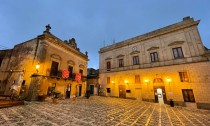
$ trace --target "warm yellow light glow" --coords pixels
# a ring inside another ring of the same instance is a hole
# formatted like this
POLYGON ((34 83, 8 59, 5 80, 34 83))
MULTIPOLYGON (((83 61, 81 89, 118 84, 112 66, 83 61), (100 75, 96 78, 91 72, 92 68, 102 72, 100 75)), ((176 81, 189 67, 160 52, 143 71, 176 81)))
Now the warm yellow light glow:
POLYGON ((126 80, 125 79, 124 83, 128 84, 128 81, 126 80))
POLYGON ((112 84, 114 84, 114 81, 112 81, 112 84))
POLYGON ((40 65, 38 63, 36 66, 36 69, 39 69, 40 67, 40 65))
POLYGON ((146 79, 145 82, 148 83, 150 81, 146 79))
POLYGON ((166 79, 167 82, 171 82, 171 79, 169 78, 166 79))

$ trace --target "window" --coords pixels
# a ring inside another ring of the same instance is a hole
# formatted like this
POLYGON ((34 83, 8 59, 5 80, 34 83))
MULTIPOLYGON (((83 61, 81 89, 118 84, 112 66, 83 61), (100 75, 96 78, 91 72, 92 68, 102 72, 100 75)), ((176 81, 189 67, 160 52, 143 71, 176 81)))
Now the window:
POLYGON ((57 76, 58 74, 57 75, 58 71, 58 67, 59 63, 54 61, 52 61, 51 68, 50 76, 57 76))
POLYGON ((0 58, 0 68, 2 63, 3 59, 4 58, 0 58))
POLYGON ((110 84, 110 77, 107 77, 107 84, 110 84))
POLYGON ((110 71, 111 67, 111 62, 109 60, 107 63, 107 71, 110 71))
POLYGON ((110 93, 111 91, 111 89, 109 88, 107 88, 107 93, 110 93))
POLYGON ((126 90, 126 93, 131 93, 131 90, 126 90))
POLYGON ((180 80, 182 82, 189 82, 189 78, 187 72, 179 72, 180 80))
POLYGON ((69 74, 69 78, 73 73, 73 68, 74 67, 70 66, 68 68, 69 74))
POLYGON ((80 68, 79 73, 81 73, 81 76, 83 76, 83 69, 82 71, 80 68))
POLYGON ((133 56, 133 65, 138 65, 139 63, 139 56, 133 56))
POLYGON ((119 67, 123 67, 124 66, 124 62, 123 59, 119 59, 119 67))
POLYGON ((157 62, 158 60, 158 56, 157 52, 152 52, 154 53, 150 53, 151 58, 151 62, 157 62))
POLYGON ((25 86, 25 80, 22 81, 22 86, 25 86))
POLYGON ((183 97, 184 101, 187 102, 195 102, 194 93, 193 95, 193 90, 191 89, 182 89, 183 97))
POLYGON ((174 57, 175 59, 178 58, 183 58, 184 56, 183 55, 182 48, 180 47, 176 48, 171 49, 173 50, 174 57))
POLYGON ((135 83, 140 83, 140 76, 139 75, 135 75, 135 83))

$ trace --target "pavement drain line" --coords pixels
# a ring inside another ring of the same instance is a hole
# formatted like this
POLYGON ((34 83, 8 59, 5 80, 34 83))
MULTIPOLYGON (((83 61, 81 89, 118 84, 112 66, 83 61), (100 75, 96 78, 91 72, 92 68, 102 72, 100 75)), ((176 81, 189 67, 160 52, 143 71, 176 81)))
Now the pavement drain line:
POLYGON ((170 117, 167 109, 165 105, 165 110, 169 119, 169 121, 171 125, 172 126, 173 126, 173 125, 172 121, 170 117))
POLYGON ((175 114, 175 115, 179 121, 182 125, 185 125, 178 116, 171 107, 172 112, 175 114))
MULTIPOLYGON (((145 104, 142 108, 132 114, 131 113, 128 117, 127 115, 127 118, 124 119, 114 126, 117 126, 121 124, 127 119, 133 115, 141 110, 145 107, 147 106, 145 104)), ((138 107, 138 106, 134 108, 129 111, 125 112, 127 113, 134 109, 138 107)))
MULTIPOLYGON (((184 114, 179 110, 178 110, 181 115, 186 119, 193 125, 195 125, 191 120, 187 118, 185 114, 184 114)), ((199 121, 196 119, 197 121, 203 125, 205 125, 199 121)), ((194 117, 194 119, 195 119, 195 118, 194 117)))
POLYGON ((152 106, 150 105, 147 109, 146 108, 142 114, 141 112, 141 115, 134 121, 133 122, 131 125, 131 126, 135 124, 138 120, 139 119, 145 114, 143 113, 147 113, 145 112, 152 106))

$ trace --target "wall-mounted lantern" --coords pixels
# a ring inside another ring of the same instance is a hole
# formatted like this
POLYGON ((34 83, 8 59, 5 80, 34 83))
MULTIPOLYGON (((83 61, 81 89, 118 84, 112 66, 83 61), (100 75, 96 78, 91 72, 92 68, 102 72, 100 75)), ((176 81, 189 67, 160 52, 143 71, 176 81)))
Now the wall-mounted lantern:
POLYGON ((38 71, 40 67, 39 62, 36 66, 36 69, 37 73, 40 72, 38 71))
POLYGON ((147 79, 146 78, 145 83, 148 85, 149 80, 147 79))
POLYGON ((124 82, 125 84, 129 84, 129 83, 126 79, 124 82))

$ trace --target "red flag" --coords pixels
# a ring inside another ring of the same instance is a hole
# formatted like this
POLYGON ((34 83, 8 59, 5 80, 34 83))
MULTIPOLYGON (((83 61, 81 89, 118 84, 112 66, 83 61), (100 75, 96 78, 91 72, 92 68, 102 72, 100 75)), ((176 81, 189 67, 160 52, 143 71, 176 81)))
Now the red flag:
POLYGON ((76 81, 80 81, 81 79, 81 73, 76 73, 75 79, 76 81))
POLYGON ((62 77, 64 78, 68 78, 69 76, 69 71, 67 70, 63 70, 62 73, 62 77))

